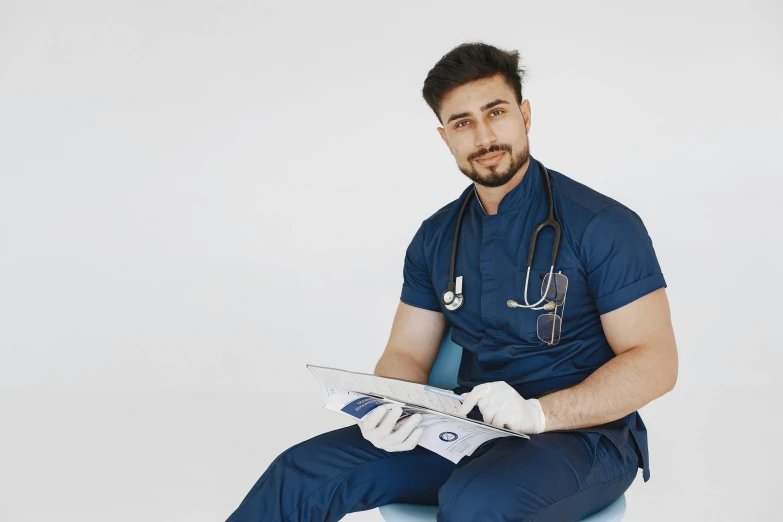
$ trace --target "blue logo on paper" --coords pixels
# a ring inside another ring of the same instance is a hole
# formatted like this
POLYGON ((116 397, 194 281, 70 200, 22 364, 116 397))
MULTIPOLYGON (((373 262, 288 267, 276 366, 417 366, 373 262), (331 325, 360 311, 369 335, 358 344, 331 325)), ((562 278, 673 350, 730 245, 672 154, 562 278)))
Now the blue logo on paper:
POLYGON ((456 434, 452 432, 444 432, 439 435, 440 439, 446 442, 450 442, 455 440, 458 438, 457 434, 456 434))

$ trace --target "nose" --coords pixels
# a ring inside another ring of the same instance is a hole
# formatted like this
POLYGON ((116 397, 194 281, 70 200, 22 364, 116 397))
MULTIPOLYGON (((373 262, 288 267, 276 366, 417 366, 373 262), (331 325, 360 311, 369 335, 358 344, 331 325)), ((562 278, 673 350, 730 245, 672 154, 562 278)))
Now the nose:
POLYGON ((476 146, 480 148, 489 146, 496 141, 496 137, 493 132, 491 126, 483 122, 478 122, 475 127, 476 131, 476 146))

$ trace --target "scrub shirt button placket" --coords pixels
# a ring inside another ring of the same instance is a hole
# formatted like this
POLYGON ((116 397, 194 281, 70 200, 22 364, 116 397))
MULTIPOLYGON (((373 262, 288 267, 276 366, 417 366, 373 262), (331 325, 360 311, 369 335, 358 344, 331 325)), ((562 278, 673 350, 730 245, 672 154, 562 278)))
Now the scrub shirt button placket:
POLYGON ((494 325, 497 321, 492 312, 495 303, 492 301, 496 298, 497 282, 495 271, 496 269, 496 254, 498 234, 499 215, 487 215, 482 217, 482 236, 480 256, 480 272, 482 284, 481 301, 481 314, 483 321, 486 325, 494 325))

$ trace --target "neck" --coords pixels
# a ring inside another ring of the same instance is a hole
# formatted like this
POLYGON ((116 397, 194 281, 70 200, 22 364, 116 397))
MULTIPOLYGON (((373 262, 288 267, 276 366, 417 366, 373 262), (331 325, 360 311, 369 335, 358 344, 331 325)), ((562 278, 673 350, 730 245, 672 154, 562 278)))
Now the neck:
POLYGON ((493 215, 497 214, 500 202, 506 194, 515 188, 523 179, 528 169, 530 157, 506 184, 498 187, 486 187, 474 182, 474 183, 479 200, 487 215, 493 215))

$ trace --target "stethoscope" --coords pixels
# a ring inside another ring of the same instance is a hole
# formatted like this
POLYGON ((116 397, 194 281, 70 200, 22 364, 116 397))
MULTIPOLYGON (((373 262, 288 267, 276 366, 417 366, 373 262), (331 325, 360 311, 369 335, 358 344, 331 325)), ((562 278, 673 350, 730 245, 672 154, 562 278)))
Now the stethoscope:
MULTIPOLYGON (((525 305, 520 304, 513 300, 507 301, 507 306, 514 308, 527 308, 535 310, 551 310, 555 308, 555 303, 549 301, 542 307, 538 306, 545 300, 550 288, 553 277, 555 261, 558 255, 561 236, 561 227, 554 215, 554 206, 550 178, 547 170, 540 161, 535 160, 540 168, 545 181, 548 199, 548 217, 537 226, 531 237, 528 251, 527 270, 524 293, 525 305), (531 305, 527 297, 530 273, 534 256, 537 238, 540 231, 550 225, 554 230, 555 234, 552 252, 551 266, 546 290, 539 301, 531 305)), ((464 302, 464 296, 462 292, 462 276, 455 277, 455 270, 457 247, 464 213, 471 198, 468 194, 458 216, 452 247, 449 282, 447 290, 442 294, 442 301, 447 310, 454 311, 460 308, 464 302)))

